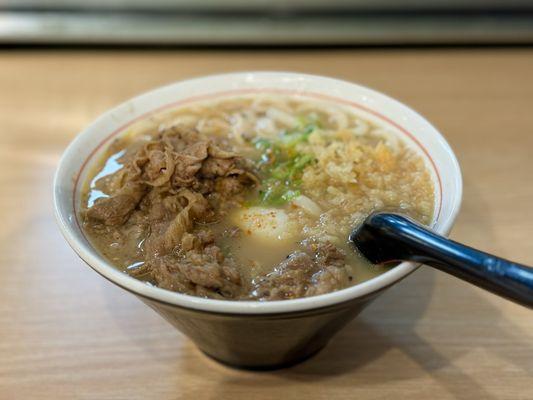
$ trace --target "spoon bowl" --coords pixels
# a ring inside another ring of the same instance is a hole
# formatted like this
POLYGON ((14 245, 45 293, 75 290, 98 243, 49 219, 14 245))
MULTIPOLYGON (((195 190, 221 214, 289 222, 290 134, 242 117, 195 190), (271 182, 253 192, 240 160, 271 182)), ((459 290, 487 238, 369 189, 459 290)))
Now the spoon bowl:
POLYGON ((469 247, 446 238, 431 231, 407 216, 395 213, 378 212, 369 215, 361 225, 354 229, 350 235, 349 239, 362 254, 372 263, 379 264, 400 261, 412 261, 428 265, 448 273, 498 295, 533 309, 533 268, 518 264, 469 247))

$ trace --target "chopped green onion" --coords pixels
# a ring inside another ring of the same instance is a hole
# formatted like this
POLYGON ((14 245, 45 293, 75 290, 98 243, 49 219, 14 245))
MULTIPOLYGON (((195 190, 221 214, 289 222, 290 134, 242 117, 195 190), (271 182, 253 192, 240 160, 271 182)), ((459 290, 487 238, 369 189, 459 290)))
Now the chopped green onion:
POLYGON ((258 138, 253 141, 255 148, 261 152, 258 166, 264 177, 262 188, 259 192, 259 200, 261 204, 268 205, 282 205, 290 201, 301 194, 298 188, 301 184, 301 175, 304 168, 315 160, 312 154, 303 154, 295 149, 296 145, 307 141, 309 136, 319 127, 316 123, 310 123, 308 118, 302 117, 298 119, 300 125, 291 131, 284 131, 276 139, 258 138))

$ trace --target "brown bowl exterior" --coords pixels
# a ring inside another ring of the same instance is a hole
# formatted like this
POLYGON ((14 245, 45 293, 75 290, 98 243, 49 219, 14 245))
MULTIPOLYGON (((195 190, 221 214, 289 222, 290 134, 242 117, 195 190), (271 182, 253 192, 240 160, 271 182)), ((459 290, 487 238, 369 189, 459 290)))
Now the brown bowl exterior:
POLYGON ((184 308, 145 297, 138 297, 180 331, 190 338, 203 353, 222 363, 236 368, 264 370, 287 367, 307 359, 320 351, 336 333, 356 316, 375 298, 385 290, 381 289, 377 292, 328 307, 297 312, 274 314, 227 314, 213 313, 184 308))

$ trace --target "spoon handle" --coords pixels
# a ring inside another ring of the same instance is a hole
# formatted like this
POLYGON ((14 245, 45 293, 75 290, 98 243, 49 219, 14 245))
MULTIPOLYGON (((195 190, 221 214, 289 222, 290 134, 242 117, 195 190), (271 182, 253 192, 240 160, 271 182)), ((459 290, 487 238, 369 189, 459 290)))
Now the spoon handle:
POLYGON ((409 218, 393 213, 376 213, 369 217, 364 224, 350 235, 350 239, 363 254, 373 263, 380 263, 403 260, 418 262, 434 267, 503 297, 533 309, 533 268, 512 262, 466 246, 434 233, 409 218))

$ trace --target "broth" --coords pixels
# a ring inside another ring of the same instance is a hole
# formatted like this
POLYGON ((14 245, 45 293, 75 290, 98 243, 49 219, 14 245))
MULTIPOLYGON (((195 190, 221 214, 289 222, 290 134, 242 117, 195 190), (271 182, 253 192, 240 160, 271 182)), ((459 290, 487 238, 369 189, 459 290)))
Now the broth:
POLYGON ((392 132, 362 117, 348 107, 301 97, 255 95, 225 98, 161 112, 135 124, 111 144, 92 171, 83 191, 82 204, 83 228, 94 246, 117 268, 149 283, 163 288, 197 296, 225 299, 276 300, 310 296, 344 288, 367 280, 385 271, 387 267, 372 265, 354 251, 347 241, 350 231, 372 211, 387 208, 400 210, 425 224, 431 221, 434 205, 434 189, 430 175, 422 159, 392 132))

